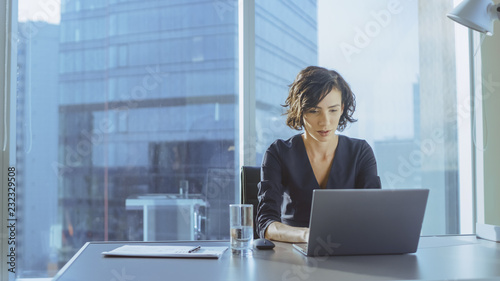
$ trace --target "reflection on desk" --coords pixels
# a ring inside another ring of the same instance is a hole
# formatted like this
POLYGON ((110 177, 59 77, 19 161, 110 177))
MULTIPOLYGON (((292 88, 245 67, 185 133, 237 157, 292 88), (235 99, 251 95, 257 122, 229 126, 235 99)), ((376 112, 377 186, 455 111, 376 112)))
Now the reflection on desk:
POLYGON ((174 194, 146 194, 131 196, 125 200, 126 210, 143 210, 143 241, 154 241, 158 238, 161 240, 196 240, 201 230, 201 221, 202 217, 200 213, 200 207, 205 207, 208 205, 201 194, 190 194, 186 195, 174 194), (176 233, 176 237, 158 237, 161 231, 157 226, 161 220, 160 227, 170 227, 171 232, 176 233))
MULTIPOLYGON (((445 236, 441 237, 421 237, 421 243, 424 247, 418 249, 417 253, 401 255, 347 256, 323 257, 306 257, 294 250, 291 244, 277 242, 274 250, 255 250, 252 257, 233 256, 230 251, 226 251, 219 260, 204 260, 144 258, 106 258, 101 256, 101 252, 111 250, 124 243, 103 243, 95 242, 87 243, 55 277, 55 281, 80 280, 106 281, 113 280, 205 280, 348 280, 415 280, 419 279, 432 280, 485 279, 500 279, 500 244, 489 241, 477 239, 473 236, 445 236)), ((195 242, 175 242, 169 243, 135 242, 139 245, 183 245, 230 246, 228 241, 199 241, 195 242)))

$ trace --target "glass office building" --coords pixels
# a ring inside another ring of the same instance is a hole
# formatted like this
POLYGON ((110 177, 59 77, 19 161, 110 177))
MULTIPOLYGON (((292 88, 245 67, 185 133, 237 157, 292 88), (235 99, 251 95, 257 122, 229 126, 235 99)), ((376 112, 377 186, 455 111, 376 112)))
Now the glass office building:
MULTIPOLYGON (((44 276, 48 270, 60 268, 87 241, 144 239, 142 210, 127 207, 126 199, 139 194, 178 194, 181 181, 187 181, 189 194, 198 194, 207 203, 201 213, 195 239, 229 239, 228 204, 236 202, 239 182, 238 135, 238 32, 237 1, 134 1, 66 0, 61 2, 61 17, 59 25, 41 25, 28 40, 19 44, 19 73, 31 73, 31 83, 38 81, 50 86, 43 88, 19 89, 18 115, 27 117, 18 119, 18 139, 29 140, 18 143, 18 163, 26 166, 18 176, 25 180, 40 180, 35 187, 49 199, 37 204, 42 208, 51 208, 50 214, 41 212, 45 218, 35 222, 24 220, 23 244, 20 248, 20 276, 44 276), (23 101, 30 96, 45 102, 39 106, 52 114, 41 115, 37 127, 41 135, 22 129, 36 117, 27 115, 31 112, 30 103, 23 101), (42 175, 33 172, 29 157, 48 168, 42 175), (30 140, 46 146, 27 152, 30 140), (28 242, 35 231, 43 234, 40 241, 28 242), (35 42, 47 44, 25 52, 35 42), (26 58, 40 61, 39 65, 28 64, 26 58), (49 69, 42 70, 43 65, 50 65, 49 69), (36 252, 36 258, 29 258, 36 252)), ((258 137, 259 155, 277 137, 286 136, 289 131, 282 126, 282 104, 287 93, 287 87, 301 68, 317 63, 317 10, 315 1, 256 1, 256 67, 260 70, 256 80, 256 111, 261 115, 257 124, 261 133, 258 137)), ((154 240, 194 239, 186 234, 182 219, 190 221, 176 208, 158 208, 150 224, 156 225, 154 240)), ((21 215, 36 218, 36 213, 27 206, 36 206, 35 188, 27 185, 25 189, 26 206, 21 215)), ((34 26, 33 22, 20 23, 20 31, 23 24, 34 26)))
MULTIPOLYGON (((374 150, 383 188, 427 188, 431 190, 422 231, 423 235, 472 233, 471 143, 470 116, 459 112, 467 103, 467 51, 455 46, 467 46, 466 37, 443 15, 453 7, 453 1, 426 1, 256 0, 253 21, 255 28, 255 93, 255 134, 249 139, 240 139, 239 132, 247 128, 240 115, 239 51, 238 0, 62 0, 59 12, 54 6, 42 7, 60 1, 38 1, 33 21, 18 22, 19 40, 17 46, 16 166, 18 173, 18 277, 52 277, 86 241, 224 239, 229 237, 228 204, 239 200, 239 171, 242 158, 259 164, 267 147, 277 138, 287 138, 296 133, 285 126, 282 106, 290 84, 300 70, 309 65, 318 65, 337 70, 346 78, 357 97, 355 118, 359 120, 340 134, 367 140, 374 150), (182 185, 183 199, 191 200, 190 206, 155 206, 145 212, 143 207, 153 194, 178 197, 182 185), (254 155, 245 155, 245 145, 251 146, 254 155)), ((29 0, 18 0, 29 7, 29 0)))

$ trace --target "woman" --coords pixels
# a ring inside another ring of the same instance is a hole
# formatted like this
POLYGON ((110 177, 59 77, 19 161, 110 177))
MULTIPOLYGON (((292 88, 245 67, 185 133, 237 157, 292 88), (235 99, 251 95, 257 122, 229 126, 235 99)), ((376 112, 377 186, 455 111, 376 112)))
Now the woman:
POLYGON ((336 131, 343 131, 349 123, 356 122, 352 117, 355 109, 355 97, 347 83, 337 72, 319 67, 311 66, 302 70, 290 86, 289 95, 284 106, 287 107, 287 126, 297 130, 304 130, 304 133, 296 135, 287 140, 277 140, 267 150, 263 158, 258 197, 257 229, 260 236, 273 240, 289 242, 307 242, 309 233, 308 229, 312 198, 312 190, 320 188, 335 189, 366 188, 381 188, 380 179, 377 174, 376 161, 372 150, 366 141, 337 135, 336 131))

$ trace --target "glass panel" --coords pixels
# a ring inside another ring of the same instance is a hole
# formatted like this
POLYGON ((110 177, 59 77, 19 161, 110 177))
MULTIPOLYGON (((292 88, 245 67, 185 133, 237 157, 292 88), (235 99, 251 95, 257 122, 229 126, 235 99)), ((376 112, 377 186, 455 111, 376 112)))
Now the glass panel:
POLYGON ((287 94, 288 85, 293 82, 294 78, 301 69, 309 65, 316 65, 318 60, 318 39, 317 6, 316 1, 276 1, 256 0, 255 15, 255 29, 256 34, 255 45, 256 67, 256 126, 257 138, 256 149, 257 153, 256 164, 260 165, 263 154, 269 145, 278 138, 287 138, 295 133, 285 125, 284 109, 280 105, 284 104, 287 94), (275 13, 271 11, 280 11, 275 13))
MULTIPOLYGON (((422 234, 441 234, 472 233, 472 203, 470 154, 470 115, 467 106, 469 73, 468 68, 467 33, 465 29, 456 29, 454 23, 444 16, 454 5, 453 1, 428 2, 424 1, 334 1, 328 0, 308 1, 273 1, 257 0, 256 7, 256 58, 266 57, 257 61, 257 120, 259 136, 257 146, 258 153, 263 153, 276 138, 287 138, 299 132, 286 130, 280 104, 284 104, 289 85, 301 69, 308 65, 318 65, 339 71, 351 86, 357 98, 355 117, 359 120, 340 133, 352 137, 366 139, 374 150, 383 188, 427 188, 431 190, 422 234), (270 15, 267 11, 278 8, 281 13, 270 15), (457 108, 466 109, 466 114, 457 112, 457 108)), ((256 164, 260 164, 262 158, 258 156, 256 164)))
POLYGON ((18 277, 44 277, 53 275, 88 241, 229 239, 229 204, 235 202, 239 175, 238 156, 234 149, 238 134, 237 7, 224 2, 223 10, 212 1, 139 1, 63 0, 60 7, 53 1, 38 2, 19 0, 20 11, 18 56, 17 129, 17 164, 20 201, 18 242, 18 277), (58 15, 36 18, 33 13, 43 14, 49 4, 58 15))
MULTIPOLYGON (((19 19, 17 117, 17 158, 19 211, 18 246, 19 278, 52 276, 87 241, 106 240, 228 239, 228 204, 237 199, 238 157, 235 148, 238 141, 237 1, 63 0, 60 7, 52 6, 58 1, 40 2, 38 6, 27 0, 19 0, 19 19), (192 200, 193 209, 175 207, 183 200, 192 200)), ((351 85, 359 100, 355 117, 360 120, 342 134, 366 139, 374 149, 384 188, 429 188, 432 192, 422 234, 465 233, 472 223, 470 204, 470 143, 470 116, 456 110, 463 107, 468 89, 467 54, 465 37, 443 15, 453 7, 452 1, 428 2, 299 0, 279 1, 256 0, 255 16, 257 164, 261 161, 263 152, 276 138, 287 138, 296 132, 284 126, 283 105, 290 84, 301 69, 308 65, 319 65, 338 70, 351 85)))

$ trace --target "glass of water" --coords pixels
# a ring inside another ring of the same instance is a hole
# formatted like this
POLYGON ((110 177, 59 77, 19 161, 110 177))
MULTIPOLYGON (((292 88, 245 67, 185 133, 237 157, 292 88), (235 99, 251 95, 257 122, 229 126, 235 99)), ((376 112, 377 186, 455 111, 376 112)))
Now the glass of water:
POLYGON ((244 255, 251 255, 252 251, 253 239, 253 205, 249 204, 230 204, 230 235, 231 249, 233 254, 244 255))
POLYGON ((180 181, 179 194, 182 196, 180 197, 188 198, 189 190, 189 181, 187 180, 182 180, 180 181))

